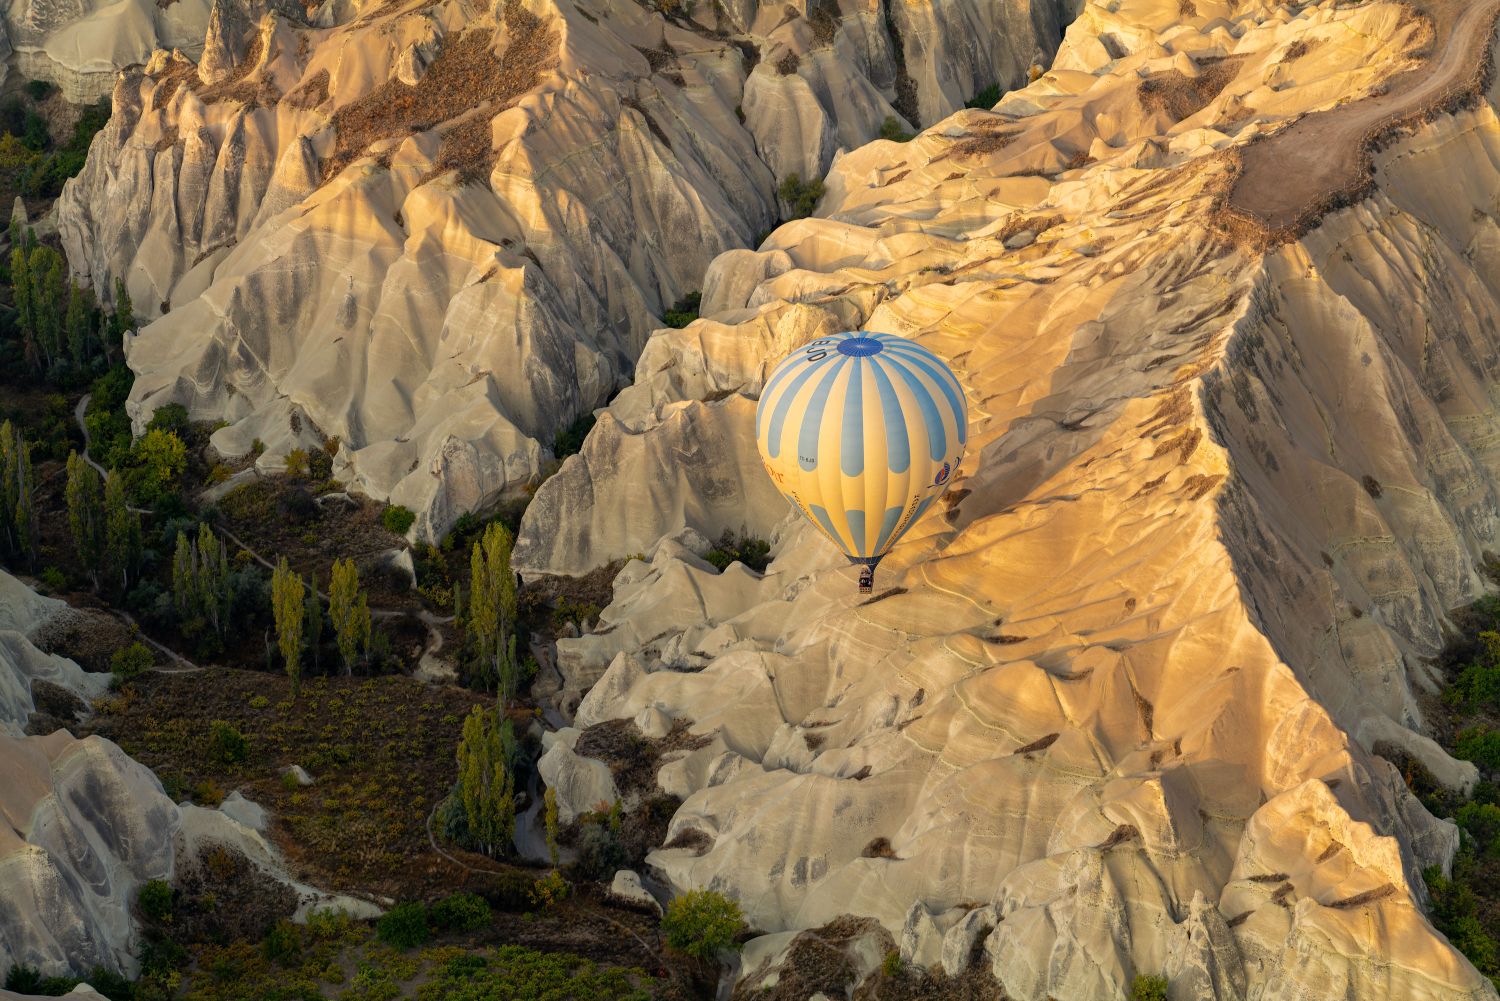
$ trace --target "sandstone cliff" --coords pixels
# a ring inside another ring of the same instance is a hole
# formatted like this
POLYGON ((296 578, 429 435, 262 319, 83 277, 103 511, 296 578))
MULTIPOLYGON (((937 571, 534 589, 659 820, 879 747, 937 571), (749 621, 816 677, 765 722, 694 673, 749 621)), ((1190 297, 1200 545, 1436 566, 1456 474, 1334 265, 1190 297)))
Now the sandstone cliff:
MULTIPOLYGON (((656 783, 684 800, 651 863, 676 887, 711 885, 735 893, 763 930, 813 928, 844 912, 878 917, 911 960, 959 969, 977 945, 1012 998, 1123 997, 1135 972, 1168 974, 1173 998, 1493 998, 1495 990, 1427 922, 1420 869, 1449 861, 1458 833, 1420 808, 1378 748, 1400 747, 1458 789, 1475 778, 1421 733, 1448 611, 1482 593, 1475 569, 1496 540, 1497 214, 1500 91, 1484 90, 1495 7, 1437 32, 1398 4, 1280 6, 1194 2, 1090 5, 1070 30, 1051 72, 989 111, 959 111, 908 144, 875 142, 836 160, 819 217, 782 226, 755 252, 736 251, 711 265, 705 296, 715 315, 651 338, 634 382, 529 508, 515 557, 528 573, 572 573, 632 555, 593 634, 559 643, 562 692, 581 729, 623 718, 653 737, 688 724, 697 748, 670 753, 656 783), (946 511, 930 513, 885 561, 871 601, 856 600, 852 569, 764 484, 753 451, 753 401, 770 364, 823 329, 864 327, 910 335, 952 361, 974 414, 969 452, 946 511), (1341 197, 1358 200, 1309 230, 1264 230, 1232 203, 1252 141, 1372 95, 1396 94, 1436 65, 1454 76, 1415 105, 1341 197), (727 527, 774 538, 776 558, 762 577, 736 565, 719 574, 693 554, 727 527), (1447 54, 1472 37, 1483 58, 1472 66, 1447 54)), ((575 752, 572 729, 555 737, 542 768, 574 810, 622 790, 575 752)))

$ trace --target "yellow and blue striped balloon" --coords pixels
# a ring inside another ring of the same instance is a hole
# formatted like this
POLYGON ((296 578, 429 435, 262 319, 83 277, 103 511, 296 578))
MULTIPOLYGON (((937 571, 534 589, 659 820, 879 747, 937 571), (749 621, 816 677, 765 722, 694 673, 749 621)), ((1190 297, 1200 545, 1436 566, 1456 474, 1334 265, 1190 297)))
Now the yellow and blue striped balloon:
POLYGON ((821 337, 792 353, 770 374, 757 406, 757 440, 765 468, 780 491, 854 563, 862 566, 860 588, 869 591, 875 566, 909 528, 947 488, 957 469, 966 444, 967 410, 963 389, 947 365, 924 347, 896 335, 859 331, 821 337))

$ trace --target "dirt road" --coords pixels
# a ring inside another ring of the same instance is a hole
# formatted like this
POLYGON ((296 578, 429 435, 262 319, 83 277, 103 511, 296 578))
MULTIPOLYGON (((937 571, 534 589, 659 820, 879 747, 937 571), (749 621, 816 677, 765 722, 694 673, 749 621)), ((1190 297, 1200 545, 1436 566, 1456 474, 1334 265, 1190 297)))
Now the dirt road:
POLYGON ((1229 198, 1229 211, 1269 233, 1273 241, 1294 237, 1345 195, 1353 195, 1368 181, 1369 146, 1385 131, 1469 92, 1483 75, 1500 0, 1419 0, 1414 7, 1431 19, 1434 31, 1433 54, 1415 68, 1398 74, 1389 81, 1385 93, 1304 117, 1275 135, 1242 151, 1243 170, 1229 198))

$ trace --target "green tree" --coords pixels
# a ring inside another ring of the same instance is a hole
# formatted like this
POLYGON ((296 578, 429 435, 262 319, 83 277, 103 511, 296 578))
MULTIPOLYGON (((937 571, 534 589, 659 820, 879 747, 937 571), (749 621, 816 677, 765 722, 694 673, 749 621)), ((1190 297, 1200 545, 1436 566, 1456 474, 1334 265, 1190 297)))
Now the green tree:
POLYGON ((517 618, 517 596, 515 576, 510 566, 512 539, 508 530, 498 522, 490 524, 471 550, 471 571, 469 611, 465 624, 474 643, 476 657, 486 684, 494 684, 503 704, 508 703, 518 687, 520 670, 516 660, 514 631, 517 618))
POLYGON ((133 303, 123 280, 116 277, 114 288, 114 309, 110 316, 109 327, 112 347, 120 347, 123 342, 123 335, 136 329, 136 320, 133 314, 133 303))
POLYGON ((464 723, 462 737, 457 752, 461 802, 469 829, 487 854, 494 855, 503 853, 512 841, 515 819, 515 788, 513 767, 518 749, 510 721, 501 719, 500 711, 476 706, 464 723))
POLYGON ((7 421, 0 425, 0 543, 5 551, 23 560, 29 565, 34 561, 38 536, 38 526, 34 495, 34 477, 30 455, 30 447, 19 430, 7 421))
POLYGON ((42 369, 43 361, 40 346, 37 341, 32 282, 27 253, 13 236, 10 262, 13 300, 17 313, 17 322, 23 336, 24 352, 27 362, 36 370, 42 369))
POLYGON ((76 283, 71 285, 64 322, 69 354, 74 365, 81 367, 87 363, 91 354, 91 343, 93 336, 92 312, 82 289, 76 283))
POLYGON ((1157 975, 1136 974, 1132 983, 1131 1001, 1166 1001, 1167 995, 1168 982, 1165 977, 1157 975))
POLYGON ((301 657, 304 638, 305 590, 301 576, 290 569, 285 556, 279 560, 272 577, 272 607, 279 648, 284 659, 286 672, 291 680, 293 699, 300 693, 301 657))
POLYGON ((139 514, 129 509, 123 476, 111 468, 104 480, 103 495, 103 515, 105 526, 105 565, 111 575, 118 575, 122 592, 127 589, 139 565, 142 547, 142 534, 139 514))
POLYGON ((175 433, 159 429, 151 429, 136 442, 132 450, 135 459, 139 465, 139 488, 141 496, 149 501, 161 500, 175 488, 176 480, 186 470, 186 446, 175 433))
POLYGON ((359 586, 358 574, 352 559, 341 559, 333 563, 329 594, 329 616, 347 675, 352 674, 352 666, 361 649, 367 656, 371 634, 371 621, 366 598, 359 586))
POLYGON ((60 359, 64 343, 62 312, 66 302, 66 263, 61 254, 49 247, 37 246, 29 250, 27 265, 29 276, 33 323, 45 362, 48 367, 60 359))
POLYGON ((66 464, 67 476, 65 493, 70 529, 76 552, 82 565, 89 569, 97 588, 99 580, 98 570, 104 555, 106 541, 101 482, 98 474, 85 458, 71 451, 66 464))
POLYGON ((736 946, 736 938, 746 928, 738 902, 713 890, 694 890, 672 900, 668 905, 661 925, 669 945, 674 949, 701 961, 712 957, 722 950, 736 946))
POLYGON ((176 608, 185 625, 201 621, 221 640, 226 638, 232 607, 232 592, 226 547, 206 524, 200 524, 197 542, 189 540, 186 532, 179 532, 173 562, 173 594, 176 608))

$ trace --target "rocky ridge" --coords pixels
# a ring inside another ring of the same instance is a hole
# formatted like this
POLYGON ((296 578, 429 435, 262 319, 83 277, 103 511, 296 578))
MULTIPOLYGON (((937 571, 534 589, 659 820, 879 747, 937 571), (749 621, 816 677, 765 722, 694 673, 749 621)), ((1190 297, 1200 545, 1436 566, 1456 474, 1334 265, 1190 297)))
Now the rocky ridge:
POLYGON ((120 277, 149 323, 127 349, 137 377, 129 408, 139 424, 164 402, 186 403, 195 418, 229 422, 212 440, 223 456, 246 456, 261 441, 260 468, 279 469, 288 450, 340 440, 335 475, 364 492, 417 511, 416 534, 438 536, 462 513, 523 492, 548 466, 554 433, 606 401, 629 375, 659 315, 699 284, 710 259, 756 241, 778 218, 777 184, 790 175, 821 176, 838 150, 866 142, 888 119, 901 126, 942 117, 989 83, 1017 83, 1055 48, 1066 13, 1059 3, 870 4, 646 6, 631 1, 515 0, 492 8, 463 0, 392 3, 326 4, 306 16, 270 9, 241 37, 217 7, 201 62, 159 50, 143 71, 126 71, 115 86, 112 119, 60 201, 58 226, 73 269, 107 297, 120 277))
POLYGON ((906 144, 874 142, 835 161, 818 217, 783 225, 756 251, 731 251, 708 270, 704 320, 652 336, 635 381, 528 509, 515 558, 528 574, 572 573, 631 555, 595 631, 559 644, 560 698, 578 712, 542 763, 569 811, 657 791, 623 788, 572 749, 588 727, 628 719, 647 736, 686 724, 697 746, 664 756, 656 788, 684 800, 650 864, 675 887, 710 885, 736 894, 756 926, 774 934, 817 927, 845 913, 878 918, 908 960, 960 970, 976 949, 1012 998, 1124 997, 1135 973, 1166 973, 1174 999, 1315 997, 1491 998, 1495 991, 1426 920, 1421 869, 1449 864, 1458 832, 1420 807, 1380 751, 1395 746, 1459 789, 1476 778, 1422 733, 1448 612, 1483 593, 1478 567, 1496 538, 1496 213, 1497 93, 1481 73, 1471 99, 1431 108, 1381 138, 1364 198, 1279 241, 1255 235, 1226 205, 1251 142, 1381 90, 1431 53, 1431 24, 1399 4, 1091 3, 1071 27, 1051 71, 988 111, 960 111, 906 144), (753 455, 753 402, 769 366, 824 328, 899 331, 951 360, 974 413, 969 454, 945 511, 930 513, 885 561, 871 601, 856 600, 851 568, 762 483, 753 455), (716 571, 697 557, 737 511, 748 529, 776 541, 768 572, 716 571))

